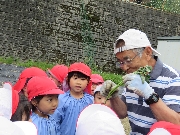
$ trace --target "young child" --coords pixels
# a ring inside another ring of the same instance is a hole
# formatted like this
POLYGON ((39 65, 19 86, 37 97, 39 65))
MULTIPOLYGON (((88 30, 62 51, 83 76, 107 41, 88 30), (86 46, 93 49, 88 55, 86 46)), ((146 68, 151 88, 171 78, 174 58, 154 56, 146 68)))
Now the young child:
POLYGON ((31 112, 31 105, 26 96, 20 92, 21 93, 16 93, 18 92, 14 90, 14 94, 12 95, 13 97, 12 96, 13 101, 12 106, 13 110, 12 108, 12 114, 11 121, 29 121, 31 112))
POLYGON ((52 114, 53 114, 56 109, 58 105, 58 96, 59 94, 63 94, 64 92, 58 88, 56 84, 48 77, 41 76, 37 76, 30 79, 27 85, 27 88, 28 98, 32 105, 32 112, 31 119, 37 128, 38 132, 38 135, 58 135, 56 123, 54 119, 51 115, 52 114))
POLYGON ((24 69, 20 75, 18 80, 14 86, 13 85, 13 89, 19 91, 17 92, 22 92, 27 98, 26 86, 28 81, 34 76, 47 76, 46 72, 41 69, 37 67, 32 67, 24 69))
POLYGON ((69 87, 69 89, 66 93, 59 96, 59 103, 60 103, 57 109, 53 115, 56 121, 57 119, 58 129, 58 134, 63 135, 73 135, 75 134, 76 124, 78 117, 81 111, 88 105, 93 103, 93 96, 89 95, 91 94, 91 83, 90 78, 91 74, 91 70, 88 66, 83 63, 78 63, 78 62, 71 65, 70 66, 68 70, 67 83, 69 87))
POLYGON ((49 76, 56 84, 60 89, 62 89, 62 85, 64 80, 66 77, 68 73, 68 67, 64 65, 58 65, 54 66, 51 70, 48 69, 49 76))
POLYGON ((91 77, 92 84, 91 89, 91 94, 94 95, 94 91, 98 85, 102 84, 104 81, 103 77, 101 75, 97 74, 92 74, 91 77))
POLYGON ((110 100, 107 100, 106 102, 106 97, 104 97, 100 94, 100 90, 102 86, 103 85, 99 85, 99 87, 98 85, 94 91, 94 103, 97 104, 103 104, 111 108, 111 105, 110 100))

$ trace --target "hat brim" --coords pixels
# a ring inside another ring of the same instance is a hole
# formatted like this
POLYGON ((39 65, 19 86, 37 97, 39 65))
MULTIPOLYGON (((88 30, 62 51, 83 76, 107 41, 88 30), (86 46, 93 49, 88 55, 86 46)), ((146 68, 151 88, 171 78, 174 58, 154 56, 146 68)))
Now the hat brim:
POLYGON ((105 82, 99 79, 95 78, 93 78, 95 79, 91 79, 92 83, 102 83, 105 82))
POLYGON ((88 106, 80 113, 77 123, 77 127, 79 123, 80 123, 85 119, 96 111, 103 111, 108 113, 112 115, 117 117, 116 113, 111 109, 108 107, 104 105, 98 104, 92 104, 88 106))
POLYGON ((62 82, 50 71, 52 70, 48 69, 49 74, 55 78, 56 80, 62 82))
POLYGON ((26 78, 22 78, 24 79, 19 79, 15 84, 13 87, 13 89, 19 92, 22 90, 26 82, 26 78))
POLYGON ((50 90, 40 94, 38 95, 47 95, 60 94, 64 94, 64 91, 63 91, 59 89, 54 89, 50 90))

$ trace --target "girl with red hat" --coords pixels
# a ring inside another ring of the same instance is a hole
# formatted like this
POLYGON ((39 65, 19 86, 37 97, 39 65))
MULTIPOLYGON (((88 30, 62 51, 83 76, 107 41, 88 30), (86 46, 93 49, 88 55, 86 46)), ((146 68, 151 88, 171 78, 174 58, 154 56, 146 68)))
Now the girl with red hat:
POLYGON ((57 126, 55 119, 51 116, 54 112, 56 109, 58 105, 58 96, 59 94, 63 94, 64 92, 57 87, 53 80, 52 80, 48 77, 41 76, 37 76, 32 78, 31 78, 27 84, 27 90, 28 98, 32 105, 32 113, 30 118, 37 128, 38 132, 38 135, 60 135, 58 134, 57 133, 57 126))
POLYGON ((83 63, 78 63, 78 62, 71 65, 70 66, 68 70, 67 83, 69 87, 68 91, 65 94, 59 95, 59 104, 57 109, 53 115, 53 117, 57 120, 58 126, 58 134, 69 135, 74 135, 75 133, 76 127, 76 123, 79 115, 82 110, 87 106, 93 103, 93 96, 89 95, 91 94, 91 83, 90 78, 91 74, 91 70, 88 66, 83 63))

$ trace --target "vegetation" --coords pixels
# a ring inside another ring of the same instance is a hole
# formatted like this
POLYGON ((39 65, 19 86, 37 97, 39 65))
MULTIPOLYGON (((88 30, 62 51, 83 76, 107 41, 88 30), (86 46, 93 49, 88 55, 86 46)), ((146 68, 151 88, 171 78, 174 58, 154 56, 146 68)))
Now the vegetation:
MULTIPOLYGON (((47 70, 47 68, 51 68, 56 64, 50 63, 39 61, 29 60, 23 61, 19 59, 12 57, 0 57, 0 63, 13 64, 19 66, 26 67, 30 67, 35 66, 40 68, 44 70, 47 70)), ((92 73, 96 73, 101 75, 104 79, 105 80, 111 80, 115 82, 115 83, 119 83, 119 82, 121 79, 121 75, 118 75, 113 73, 100 71, 101 70, 97 70, 97 68, 93 68, 92 71, 93 69, 92 73)))

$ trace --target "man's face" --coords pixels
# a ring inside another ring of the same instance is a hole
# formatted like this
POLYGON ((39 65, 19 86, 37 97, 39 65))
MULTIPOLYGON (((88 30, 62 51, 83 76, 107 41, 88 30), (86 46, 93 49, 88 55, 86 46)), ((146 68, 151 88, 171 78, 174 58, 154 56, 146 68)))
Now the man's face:
MULTIPOLYGON (((148 65, 149 59, 150 58, 149 55, 147 55, 146 51, 150 49, 145 48, 143 52, 142 53, 141 57, 140 58, 140 54, 135 51, 131 50, 124 51, 122 52, 118 52, 116 55, 118 62, 120 63, 119 68, 120 68, 126 73, 131 73, 137 70, 141 67, 148 65)), ((121 43, 117 46, 119 47, 124 45, 124 41, 123 43, 121 43)))

